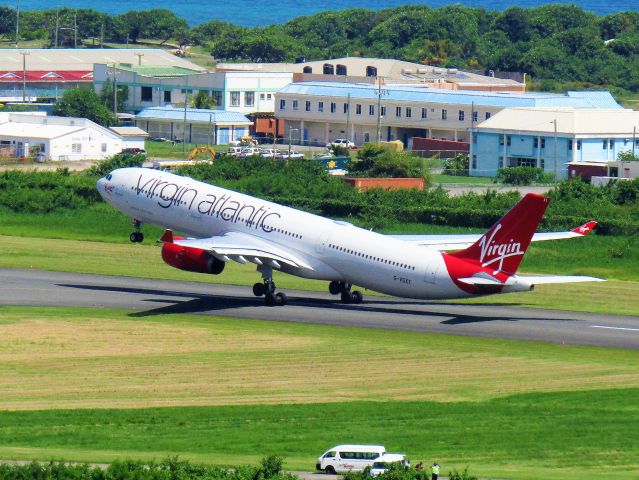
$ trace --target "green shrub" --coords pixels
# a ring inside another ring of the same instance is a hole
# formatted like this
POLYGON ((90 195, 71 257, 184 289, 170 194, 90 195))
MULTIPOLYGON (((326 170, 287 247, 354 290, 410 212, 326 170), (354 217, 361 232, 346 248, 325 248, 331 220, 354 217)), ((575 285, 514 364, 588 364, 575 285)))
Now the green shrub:
POLYGON ((502 168, 498 170, 495 180, 499 182, 511 185, 530 185, 534 183, 543 183, 549 180, 548 178, 544 173, 543 169, 535 167, 511 167, 507 168, 502 168))
POLYGON ((117 154, 110 158, 99 162, 98 162, 86 171, 86 175, 101 177, 118 168, 137 167, 141 167, 146 159, 144 155, 122 154, 117 154))
POLYGON ((416 177, 420 178, 424 176, 424 169, 422 159, 407 152, 396 152, 377 144, 369 143, 363 146, 358 152, 355 160, 350 161, 347 167, 349 175, 359 177, 374 177, 397 178, 416 177))
POLYGON ((449 472, 448 476, 449 480, 477 480, 477 477, 468 473, 468 467, 466 467, 462 472, 458 472, 456 469, 451 472, 449 472))
POLYGON ((469 155, 460 153, 455 156, 444 161, 444 168, 442 172, 443 174, 455 176, 469 176, 469 155))

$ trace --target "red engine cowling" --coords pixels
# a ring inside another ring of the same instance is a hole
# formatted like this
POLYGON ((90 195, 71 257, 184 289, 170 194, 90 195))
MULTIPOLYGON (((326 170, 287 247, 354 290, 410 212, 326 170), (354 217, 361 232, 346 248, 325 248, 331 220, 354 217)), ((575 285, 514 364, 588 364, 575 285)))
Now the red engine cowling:
POLYGON ((165 263, 175 268, 192 272, 213 274, 215 275, 219 274, 224 270, 225 262, 219 260, 206 251, 201 249, 181 246, 173 243, 164 243, 162 247, 162 257, 165 263))

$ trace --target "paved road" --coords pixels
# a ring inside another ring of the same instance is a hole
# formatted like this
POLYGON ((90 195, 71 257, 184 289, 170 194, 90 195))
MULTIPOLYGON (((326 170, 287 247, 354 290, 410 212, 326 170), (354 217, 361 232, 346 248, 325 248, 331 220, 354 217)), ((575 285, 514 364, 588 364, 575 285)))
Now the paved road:
POLYGON ((131 310, 135 316, 143 317, 167 313, 188 313, 330 325, 340 325, 421 332, 430 332, 481 337, 532 340, 581 345, 593 345, 632 349, 639 349, 639 317, 619 316, 520 308, 500 305, 470 305, 441 302, 426 302, 385 297, 366 296, 362 305, 342 305, 329 293, 288 291, 290 302, 286 307, 265 307, 261 298, 253 297, 248 287, 104 276, 30 270, 0 270, 0 305, 111 307, 131 310))

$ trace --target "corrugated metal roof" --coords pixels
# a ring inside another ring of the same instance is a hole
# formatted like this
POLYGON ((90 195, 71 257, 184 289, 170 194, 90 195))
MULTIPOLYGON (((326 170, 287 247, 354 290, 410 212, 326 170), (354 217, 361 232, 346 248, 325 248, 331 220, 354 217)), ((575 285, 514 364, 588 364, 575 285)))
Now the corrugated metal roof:
POLYGON ((477 132, 524 132, 550 134, 554 134, 556 121, 558 134, 579 135, 619 135, 632 136, 634 127, 639 126, 639 111, 627 109, 506 109, 502 110, 477 126, 477 132))
MULTIPOLYGON (((186 108, 186 118, 188 122, 194 122, 209 123, 209 121, 216 124, 224 123, 233 124, 253 124, 247 117, 240 113, 222 110, 186 108)), ((146 108, 136 115, 136 119, 158 119, 180 121, 184 121, 184 108, 177 108, 169 106, 154 107, 146 108)))
MULTIPOLYGON (((506 108, 527 107, 561 107, 584 108, 622 108, 608 91, 570 92, 563 94, 554 94, 537 92, 529 93, 497 92, 490 92, 463 90, 448 90, 431 88, 384 85, 382 89, 382 100, 467 105, 473 104, 506 108)), ((371 100, 376 99, 378 95, 376 86, 369 84, 359 84, 332 82, 304 82, 300 83, 292 83, 280 90, 280 94, 294 94, 344 98, 350 94, 352 98, 367 99, 371 100)))

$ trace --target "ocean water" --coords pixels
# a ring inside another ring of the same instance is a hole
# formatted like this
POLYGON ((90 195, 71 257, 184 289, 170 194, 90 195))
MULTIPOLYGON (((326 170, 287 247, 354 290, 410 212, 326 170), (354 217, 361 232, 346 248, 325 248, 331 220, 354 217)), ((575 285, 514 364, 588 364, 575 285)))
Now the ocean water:
MULTIPOLYGON (((360 8, 379 9, 408 4, 423 4, 434 8, 453 3, 459 3, 475 7, 483 7, 490 10, 501 10, 510 6, 533 7, 549 3, 576 4, 589 11, 599 14, 605 14, 630 10, 639 10, 639 0, 579 0, 561 1, 525 0, 322 0, 247 0, 222 1, 190 0, 171 1, 167 0, 138 0, 131 3, 119 0, 20 0, 20 10, 43 10, 61 7, 90 8, 112 14, 117 14, 132 10, 147 10, 155 8, 163 8, 171 10, 184 19, 192 26, 212 20, 222 20, 246 26, 261 26, 282 23, 295 17, 307 15, 326 10, 339 10, 349 8, 360 8)), ((8 6, 15 9, 18 0, 12 1, 0 1, 0 5, 8 6)))

